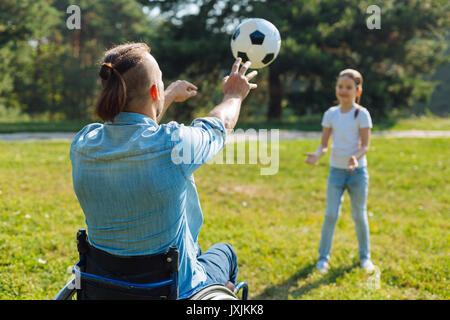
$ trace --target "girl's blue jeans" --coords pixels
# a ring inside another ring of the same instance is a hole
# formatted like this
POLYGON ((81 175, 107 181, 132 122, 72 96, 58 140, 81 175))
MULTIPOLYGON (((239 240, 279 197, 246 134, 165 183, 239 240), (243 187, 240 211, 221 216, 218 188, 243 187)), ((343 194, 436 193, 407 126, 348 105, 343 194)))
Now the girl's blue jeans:
POLYGON ((361 261, 365 259, 370 259, 369 229, 366 204, 367 200, 369 179, 369 175, 366 167, 358 168, 352 171, 330 167, 327 188, 327 203, 325 217, 322 228, 321 239, 319 249, 319 260, 323 260, 328 261, 331 249, 333 235, 336 223, 340 213, 344 192, 347 188, 350 198, 351 204, 351 212, 353 220, 355 224, 356 233, 359 247, 359 257, 361 261))

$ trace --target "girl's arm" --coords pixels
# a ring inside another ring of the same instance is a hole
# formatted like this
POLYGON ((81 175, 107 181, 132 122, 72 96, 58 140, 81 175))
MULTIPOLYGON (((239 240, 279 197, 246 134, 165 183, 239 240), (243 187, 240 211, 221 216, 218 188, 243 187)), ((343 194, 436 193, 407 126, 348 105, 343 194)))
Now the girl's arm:
POLYGON ((349 160, 349 162, 347 170, 351 171, 357 168, 358 166, 358 160, 363 156, 368 153, 369 149, 370 139, 371 129, 369 128, 359 128, 359 133, 361 141, 361 145, 359 149, 356 152, 349 160))
POLYGON ((328 149, 328 145, 330 136, 331 136, 332 128, 330 128, 323 126, 322 129, 321 143, 318 147, 314 153, 304 153, 307 157, 308 158, 304 161, 307 163, 313 165, 317 163, 318 159, 326 153, 327 153, 328 149))

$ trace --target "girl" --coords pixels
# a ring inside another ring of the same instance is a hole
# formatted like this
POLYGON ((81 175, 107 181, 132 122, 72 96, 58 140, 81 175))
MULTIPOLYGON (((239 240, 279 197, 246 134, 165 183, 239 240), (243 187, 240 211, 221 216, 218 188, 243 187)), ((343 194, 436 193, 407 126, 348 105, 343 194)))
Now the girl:
POLYGON ((319 252, 319 258, 316 267, 321 273, 327 272, 333 234, 340 211, 344 192, 347 188, 351 202, 351 212, 355 225, 359 248, 360 266, 370 273, 375 270, 370 258, 369 230, 366 206, 369 176, 367 170, 367 161, 365 156, 369 149, 370 131, 372 127, 372 123, 369 111, 359 105, 362 92, 363 78, 358 71, 351 69, 345 69, 339 75, 336 86, 336 96, 340 104, 330 108, 325 112, 322 122, 322 134, 321 143, 314 153, 304 153, 307 157, 305 162, 312 165, 316 164, 319 158, 327 152, 329 137, 333 134, 333 146, 330 158, 330 168, 327 189, 327 202, 325 218, 323 224, 319 252))

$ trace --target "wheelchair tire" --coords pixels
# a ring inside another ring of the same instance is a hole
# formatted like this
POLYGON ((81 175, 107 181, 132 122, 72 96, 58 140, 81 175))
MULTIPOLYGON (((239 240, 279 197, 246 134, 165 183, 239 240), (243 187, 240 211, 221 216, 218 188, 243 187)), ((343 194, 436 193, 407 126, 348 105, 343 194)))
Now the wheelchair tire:
POLYGON ((204 288, 203 288, 198 292, 189 298, 189 300, 239 300, 237 296, 231 291, 229 289, 222 285, 210 285, 204 288))

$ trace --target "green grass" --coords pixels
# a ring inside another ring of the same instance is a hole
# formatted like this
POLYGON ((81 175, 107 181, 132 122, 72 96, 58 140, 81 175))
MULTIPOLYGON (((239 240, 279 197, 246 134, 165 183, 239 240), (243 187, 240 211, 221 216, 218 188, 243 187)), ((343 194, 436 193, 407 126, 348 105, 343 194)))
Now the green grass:
POLYGON ((68 120, 64 121, 57 121, 53 122, 43 121, 33 121, 11 122, 0 122, 0 133, 32 132, 77 132, 82 129, 85 125, 97 121, 91 120, 79 120, 81 121, 73 120, 71 121, 68 120))
MULTIPOLYGON (((426 116, 392 117, 378 122, 374 122, 374 131, 387 130, 450 130, 450 118, 444 118, 431 115, 426 116)), ((76 132, 83 128, 86 124, 100 121, 98 120, 67 120, 63 121, 56 121, 52 122, 48 121, 0 122, 0 133, 31 132, 76 132)), ((293 121, 274 121, 262 122, 238 121, 236 128, 247 129, 251 128, 256 129, 263 129, 261 128, 273 129, 311 131, 321 131, 321 115, 312 115, 314 116, 300 118, 293 121)))
MULTIPOLYGON (((440 117, 432 115, 424 115, 422 116, 410 116, 406 117, 398 116, 392 116, 381 121, 374 121, 374 131, 387 130, 450 130, 450 118, 440 117)), ((300 118, 296 120, 282 122, 278 121, 260 122, 238 122, 236 127, 244 129, 252 128, 257 129, 265 128, 272 129, 294 130, 307 131, 321 131, 321 115, 312 115, 314 116, 300 118)))
POLYGON ((387 121, 381 124, 377 128, 380 130, 429 130, 450 130, 450 119, 449 117, 425 116, 411 116, 413 117, 401 118, 395 120, 387 121))
MULTIPOLYGON (((239 261, 239 279, 249 282, 251 299, 449 299, 449 274, 450 152, 448 139, 397 139, 373 138, 368 158, 370 179, 368 207, 373 261, 380 269, 380 288, 368 286, 373 279, 358 267, 357 244, 347 193, 334 236, 330 272, 326 275, 319 275, 314 269, 326 201, 325 194, 328 169, 327 159, 322 159, 319 165, 312 167, 303 163, 302 152, 315 150, 318 141, 307 140, 282 142, 279 147, 280 165, 278 173, 269 177, 260 175, 261 165, 205 165, 194 173, 204 215, 204 224, 198 238, 203 251, 216 242, 229 242, 236 249, 239 261)), ((0 142, 0 299, 51 299, 65 283, 69 276, 65 271, 77 261, 75 234, 78 228, 85 226, 82 212, 72 188, 71 168, 68 154, 70 142, 0 142)))

